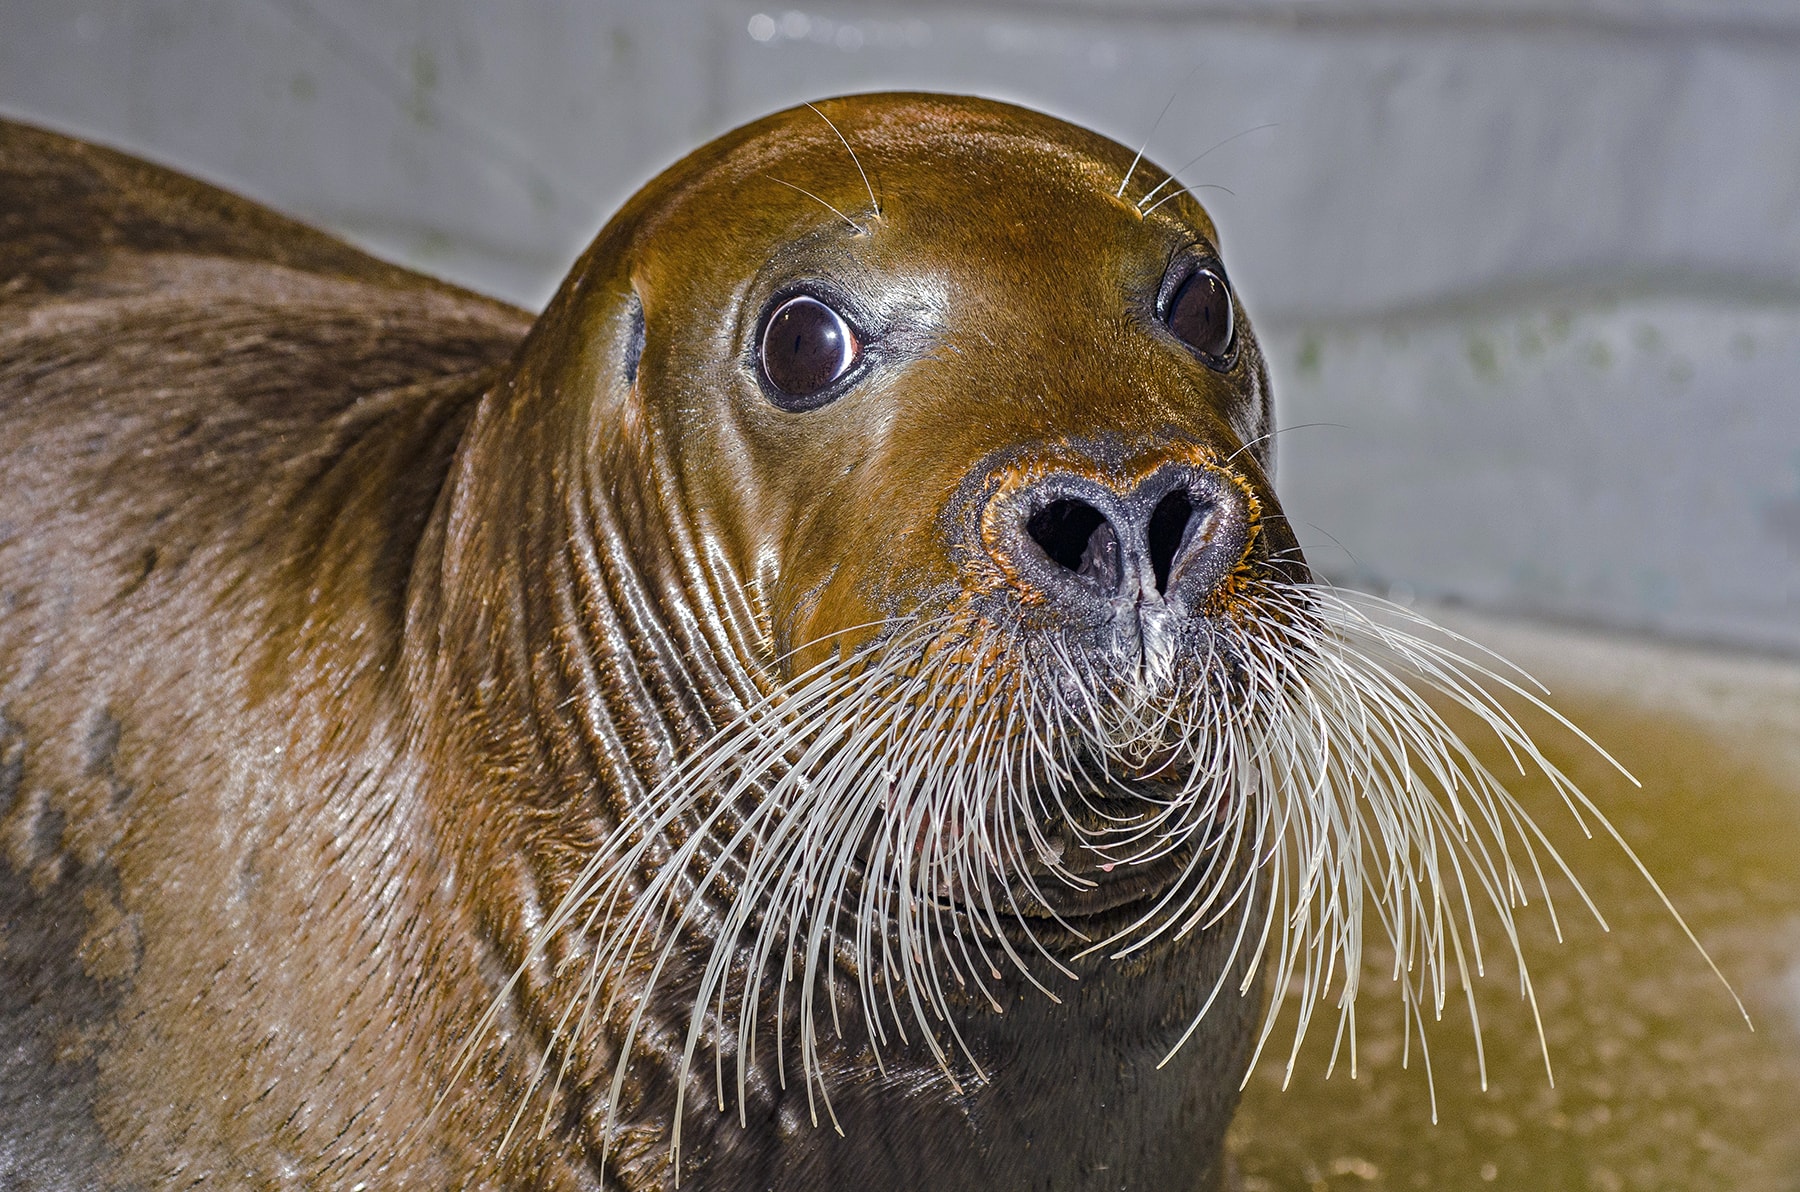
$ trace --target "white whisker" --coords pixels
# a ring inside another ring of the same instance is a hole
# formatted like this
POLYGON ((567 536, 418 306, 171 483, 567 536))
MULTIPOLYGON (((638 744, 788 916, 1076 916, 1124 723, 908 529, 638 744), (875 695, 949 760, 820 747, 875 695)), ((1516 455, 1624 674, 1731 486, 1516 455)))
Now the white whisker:
MULTIPOLYGON (((1497 938, 1550 1059, 1516 917, 1537 896, 1560 937, 1548 873, 1558 874, 1603 927, 1597 907, 1544 830, 1439 712, 1447 704, 1475 716, 1521 773, 1540 773, 1582 831, 1607 836, 1644 867, 1591 800, 1547 758, 1501 697, 1510 697, 1593 743, 1544 703, 1545 690, 1516 667, 1393 605, 1311 584, 1250 580, 1235 612, 1203 622, 1183 664, 1163 676, 1109 671, 1103 656, 1064 637, 953 610, 886 624, 866 646, 798 673, 736 716, 654 788, 583 869, 547 918, 528 963, 557 939, 567 959, 551 977, 570 989, 529 1089, 593 1080, 575 1058, 600 1029, 612 1039, 602 1139, 609 1144, 653 993, 666 982, 693 1001, 677 1048, 671 1153, 677 1162, 690 1073, 712 1047, 712 1103, 746 1121, 769 1048, 776 1084, 802 1081, 813 1123, 838 1126, 825 1076, 840 1048, 864 1045, 881 1071, 894 1048, 920 1047, 954 1090, 989 1078, 965 1035, 969 1002, 1000 1013, 1002 986, 1015 978, 1051 999, 1087 965, 1112 963, 1207 932, 1229 933, 1199 1010, 1161 1060, 1169 1064, 1226 992, 1250 993, 1263 973, 1277 991, 1250 1042, 1253 1063, 1272 1047, 1282 1005, 1294 1006, 1294 1035, 1278 1050, 1286 1082, 1314 1016, 1336 1012, 1327 1076, 1344 1056, 1357 1073, 1356 1009, 1371 930, 1392 949, 1391 978, 1402 1003, 1408 1064, 1415 1044, 1436 1104, 1426 1022, 1460 1002, 1475 1036, 1477 1072, 1486 1087, 1487 1059, 1475 986, 1497 938), (1100 934, 1069 910, 1119 867, 1158 866, 1151 890, 1100 934)), ((496 1022, 496 1005, 464 1050, 463 1069, 496 1022)))

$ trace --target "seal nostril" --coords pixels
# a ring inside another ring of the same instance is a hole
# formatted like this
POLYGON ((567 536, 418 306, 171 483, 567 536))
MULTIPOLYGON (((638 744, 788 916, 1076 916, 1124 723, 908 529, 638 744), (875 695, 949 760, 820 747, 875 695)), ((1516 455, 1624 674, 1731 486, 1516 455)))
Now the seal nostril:
POLYGON ((1123 575, 1123 565, 1119 540, 1116 532, 1110 523, 1104 521, 1091 534, 1081 556, 1077 574, 1094 580, 1103 592, 1110 594, 1118 592, 1123 575))
POLYGON ((1080 499, 1066 498, 1051 502, 1031 515, 1026 524, 1026 532, 1050 560, 1065 569, 1094 580, 1108 594, 1117 590, 1122 571, 1117 533, 1099 510, 1080 499))
POLYGON ((1181 547, 1194 511, 1193 501, 1186 488, 1176 488, 1162 498, 1152 513, 1147 530, 1147 539, 1158 595, 1166 593, 1173 563, 1181 547))

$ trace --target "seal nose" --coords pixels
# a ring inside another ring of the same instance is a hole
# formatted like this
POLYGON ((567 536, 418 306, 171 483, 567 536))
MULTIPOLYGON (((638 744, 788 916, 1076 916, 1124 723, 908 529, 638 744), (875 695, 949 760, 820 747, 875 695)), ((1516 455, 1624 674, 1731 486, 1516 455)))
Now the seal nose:
POLYGON ((1060 603, 1082 605, 1127 601, 1189 607, 1214 589, 1242 559, 1249 537, 1249 504, 1239 486, 1214 469, 1184 465, 1161 468, 1132 490, 1121 492, 1091 477, 1056 473, 998 498, 1012 505, 1011 528, 995 546, 1023 581, 1060 603))

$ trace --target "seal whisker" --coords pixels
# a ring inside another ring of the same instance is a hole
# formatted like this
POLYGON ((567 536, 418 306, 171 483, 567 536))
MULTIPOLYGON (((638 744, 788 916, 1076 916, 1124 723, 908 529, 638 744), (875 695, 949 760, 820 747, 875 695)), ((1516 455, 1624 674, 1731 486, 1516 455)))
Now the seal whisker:
MULTIPOLYGON (((645 799, 546 921, 546 932, 570 927, 575 905, 587 906, 583 934, 601 930, 553 1037, 576 1040, 613 1015, 621 991, 636 988, 611 1075, 606 1139, 648 1004, 713 884, 735 873, 708 947, 676 1067, 685 1075, 715 1022, 737 1039, 731 1081, 715 1044, 714 1098, 747 1124, 764 985, 773 979, 776 1081, 785 1087, 788 1021, 813 1120, 840 1128, 827 1082, 820 1019, 841 1039, 838 955, 849 961, 872 1056, 916 1040, 955 1088, 959 1066, 987 1080, 952 1010, 951 988, 968 990, 996 1011, 1000 962, 1049 999, 1059 998, 1037 966, 1074 980, 1020 895, 1083 957, 1127 958, 1156 943, 1230 925, 1229 964, 1214 974, 1198 1011, 1159 1062, 1169 1063, 1245 965, 1293 993, 1296 1023, 1282 1059, 1282 1081, 1291 1080, 1310 1021, 1328 1003, 1337 1011, 1330 1065, 1346 1050, 1353 1071, 1364 908, 1388 938, 1411 1045, 1432 1077, 1425 1017, 1441 1018, 1454 984, 1475 1036, 1478 1079, 1488 1080, 1475 978, 1487 972, 1476 902, 1493 914, 1535 1019, 1539 1014, 1512 908, 1526 905, 1526 873, 1555 921, 1544 855, 1604 927, 1593 901, 1543 831, 1412 684, 1471 712, 1495 735, 1515 767, 1543 772, 1584 831, 1605 818, 1543 754, 1489 686, 1548 711, 1532 679, 1495 655, 1490 664, 1418 635, 1431 624, 1413 613, 1379 622, 1348 596, 1317 584, 1256 580, 1254 610, 1216 622, 1191 674, 1176 675, 1164 695, 1134 684, 1123 698, 1102 697, 1109 681, 1057 633, 1014 645, 1020 630, 940 615, 889 628, 875 647, 827 661, 766 693, 645 799), (1129 866, 1177 857, 1175 876, 1118 926, 1091 941, 1040 883, 1091 890, 1046 828, 1054 823, 1067 842, 1129 866), (625 880, 706 789, 715 791, 686 837, 627 902, 625 880), (1137 810, 1117 807, 1116 766, 1175 781, 1137 794, 1137 810), (646 970, 628 985, 624 965, 641 953, 646 970), (1229 703, 1220 674, 1239 675, 1229 703)), ((1251 1041, 1252 1065, 1273 1042, 1278 996, 1251 1041)), ((678 1160, 686 1078, 677 1078, 670 1155, 678 1160)), ((563 1048, 552 1088, 571 1075, 572 1048, 563 1048)), ((547 1051, 530 1083, 551 1079, 547 1051)))
MULTIPOLYGON (((610 917, 624 890, 617 876, 609 881, 602 876, 609 870, 620 876, 629 871, 635 859, 660 838, 664 827, 684 811, 684 803, 674 796, 674 781, 647 797, 635 824, 621 824, 620 833, 639 829, 639 842, 620 857, 603 850, 591 859, 572 884, 568 894, 546 920, 533 945, 532 956, 569 923, 578 906, 603 889, 609 888, 614 892, 595 903, 582 930, 589 931, 602 916, 610 917)), ((520 980, 530 961, 530 956, 512 975, 480 1020, 452 1070, 459 1074, 472 1060, 476 1049, 493 1026, 503 996, 520 980)), ((842 662, 828 661, 797 678, 799 695, 822 684, 827 690, 841 681, 842 662)), ((688 770, 703 776, 735 760, 729 748, 702 751, 688 770)), ((588 992, 565 1010, 552 1037, 559 1038, 577 1004, 582 1006, 580 1022, 588 1021, 600 983, 595 977, 587 985, 588 992)), ((637 928, 611 947, 595 949, 590 972, 602 972, 622 948, 628 951, 642 930, 637 928)), ((772 693, 740 715, 742 730, 754 734, 761 729, 755 718, 758 709, 774 704, 779 697, 772 693)), ((549 1053, 545 1052, 527 1086, 534 1087, 546 1072, 549 1053)), ((501 1143, 504 1148, 520 1120, 516 1114, 501 1143)), ((680 874, 679 865, 664 869, 664 874, 680 874)), ((708 821, 723 813, 726 805, 720 804, 708 821)), ((777 738, 768 738, 767 745, 777 747, 783 743, 777 738)), ((630 1055, 629 1040, 621 1048, 622 1055, 630 1055)), ((697 846, 699 833, 683 849, 697 846)), ((719 735, 735 741, 729 729, 719 735)), ((616 1088, 608 1104, 617 1104, 616 1088)), ((610 1124, 602 1136, 610 1136, 610 1124)))
POLYGON ((854 149, 838 126, 815 105, 809 102, 804 105, 822 119, 843 144, 864 184, 870 199, 872 212, 877 219, 881 216, 881 210, 870 181, 854 149))
POLYGON ((767 179, 797 192, 815 201, 836 215, 860 235, 865 230, 846 214, 835 206, 811 191, 782 179, 767 175, 762 175, 767 179))
MULTIPOLYGON (((1114 197, 1121 198, 1139 164, 1142 160, 1151 139, 1176 100, 1181 95, 1182 86, 1178 85, 1163 106, 1132 159, 1122 178, 1114 197)), ((1190 70, 1187 77, 1191 77, 1194 70, 1190 70)))
MULTIPOLYGON (((1164 180, 1140 198, 1136 204, 1140 209, 1164 187, 1177 178, 1180 174, 1222 147, 1256 132, 1278 127, 1278 123, 1271 122, 1257 125, 1239 132, 1220 140, 1167 175, 1164 180)), ((1123 187, 1120 192, 1122 197, 1123 187)))
POLYGON ((1142 215, 1147 217, 1161 206, 1173 199, 1183 194, 1194 196, 1194 192, 1205 189, 1217 190, 1235 196, 1235 192, 1229 188, 1219 184, 1195 184, 1191 186, 1181 186, 1159 199, 1149 207, 1142 209, 1142 215))
MULTIPOLYGON (((1309 590, 1300 604, 1285 600, 1288 612, 1324 615, 1332 636, 1317 641, 1311 653, 1273 651, 1269 657, 1331 659, 1332 670, 1296 685, 1329 721, 1349 714, 1342 738, 1358 742, 1356 771, 1383 776, 1384 800, 1370 805, 1378 824, 1397 814, 1407 817, 1384 831, 1388 857, 1386 888, 1414 900, 1416 931, 1381 910, 1389 895, 1377 907, 1377 919, 1387 925, 1401 967, 1417 946, 1428 961, 1417 986, 1403 982, 1407 1005, 1431 1004, 1441 1014, 1452 968, 1457 974, 1474 1031, 1481 1032, 1472 978, 1484 970, 1471 895, 1478 887, 1493 910, 1521 973, 1521 992, 1539 1014, 1509 907, 1524 890, 1508 841, 1517 838, 1555 919, 1538 853, 1547 852, 1603 928, 1605 921, 1581 884, 1538 826, 1433 711, 1363 652, 1332 646, 1327 655, 1319 644, 1362 637, 1403 662, 1420 682, 1476 714, 1492 729, 1517 765, 1528 760, 1548 778, 1583 831, 1590 816, 1619 844, 1618 834, 1586 797, 1540 753, 1514 717, 1463 676, 1474 674, 1535 704, 1533 693, 1493 669, 1386 626, 1376 626, 1335 595, 1309 590), (1417 758, 1446 802, 1417 798, 1426 789, 1408 758, 1417 758), (1462 909, 1456 918, 1442 916, 1445 898, 1453 889, 1462 909), (1415 855, 1427 868, 1417 873, 1404 858, 1415 855), (1349 683, 1354 694, 1334 696, 1338 683, 1349 683)), ((1334 938, 1296 935, 1288 925, 1306 923, 1317 877, 1302 875, 1301 884, 1284 897, 1284 925, 1276 972, 1277 982, 1288 979, 1290 953, 1356 955, 1334 923, 1354 922, 1348 888, 1334 881, 1315 930, 1330 930, 1334 938)), ((1303 788, 1324 792, 1358 781, 1330 758, 1303 788)), ((1330 981, 1335 962, 1307 976, 1299 1014, 1303 1031, 1316 981, 1330 981)), ((1262 628, 1301 645, 1295 623, 1264 619, 1262 628)), ((1345 970, 1347 985, 1338 1002, 1347 1006, 1354 990, 1354 968, 1345 970)), ((1289 714, 1263 723, 1300 723, 1310 718, 1289 714)), ((1477 1063, 1485 1082, 1485 1052, 1477 1038, 1477 1063)), ((1354 833, 1332 849, 1356 850, 1354 833)), ((1314 849, 1310 875, 1327 859, 1314 849)), ((1347 802, 1335 797, 1322 800, 1325 807, 1347 802)), ((1429 625, 1409 612, 1410 623, 1429 625)), ((1290 855, 1306 855, 1304 844, 1290 855)), ((1340 1019, 1340 1032, 1353 1026, 1340 1019)), ((1346 823, 1331 832, 1342 836, 1346 823)))

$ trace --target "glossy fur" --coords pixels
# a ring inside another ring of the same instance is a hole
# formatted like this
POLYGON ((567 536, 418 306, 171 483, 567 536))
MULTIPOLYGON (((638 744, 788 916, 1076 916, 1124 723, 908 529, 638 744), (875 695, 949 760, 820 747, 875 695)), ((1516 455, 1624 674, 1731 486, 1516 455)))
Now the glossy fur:
MULTIPOLYGON (((663 980, 615 1112, 620 1131, 600 1158, 619 1023, 567 1038, 554 1026, 583 970, 579 932, 539 941, 536 929, 624 812, 745 705, 802 667, 872 636, 868 623, 949 599, 979 611, 1020 597, 980 544, 980 501, 1013 472, 1051 460, 1099 478, 1136 473, 1168 451, 1227 464, 1262 512, 1251 560, 1264 567, 1290 546, 1264 472, 1268 392, 1247 325, 1236 365, 1215 371, 1163 337, 1149 304, 1173 256, 1214 238, 1203 212, 1185 197, 1142 216, 1131 199, 1164 176, 1152 170, 1115 199, 1131 152, 1049 118, 981 100, 891 95, 821 104, 868 170, 877 209, 832 126, 801 107, 704 146, 647 187, 605 229, 540 319, 388 266, 236 198, 120 155, 14 125, 0 128, 0 960, 0 1175, 47 1187, 668 1188, 669 1128, 689 981, 663 980), (757 316, 794 279, 826 276, 874 330, 859 383, 825 407, 791 414, 763 400, 750 363, 757 316), (498 997, 502 1018, 458 1074, 475 1022, 498 997), (570 1069, 560 1086, 532 1081, 546 1047, 570 1069), (499 1146, 523 1098, 527 1124, 499 1146)), ((1156 1068, 1228 963, 1221 932, 1199 932, 1122 962, 1090 958, 1052 1000, 1018 980, 999 1015, 970 998, 963 1029, 992 1080, 952 1080, 921 1048, 886 1049, 878 1070, 854 1014, 824 1048, 840 1134, 814 1119, 805 1087, 762 1055, 741 1105, 717 1106, 711 1053, 691 1072, 679 1183, 695 1189, 1204 1189, 1215 1187, 1260 1000, 1231 992, 1168 1067, 1156 1068)))

